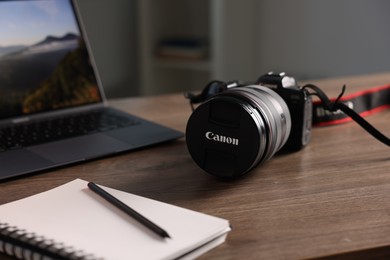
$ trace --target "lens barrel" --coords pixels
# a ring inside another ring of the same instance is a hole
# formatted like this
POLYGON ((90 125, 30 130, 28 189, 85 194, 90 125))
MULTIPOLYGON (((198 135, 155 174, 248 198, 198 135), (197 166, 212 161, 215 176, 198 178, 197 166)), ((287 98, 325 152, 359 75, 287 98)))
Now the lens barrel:
POLYGON ((224 178, 233 178, 243 175, 257 165, 269 160, 287 142, 291 129, 291 116, 286 103, 276 92, 266 87, 257 85, 248 85, 246 86, 232 88, 215 96, 198 106, 189 118, 186 129, 186 141, 189 152, 196 163, 204 170, 213 175, 224 178))

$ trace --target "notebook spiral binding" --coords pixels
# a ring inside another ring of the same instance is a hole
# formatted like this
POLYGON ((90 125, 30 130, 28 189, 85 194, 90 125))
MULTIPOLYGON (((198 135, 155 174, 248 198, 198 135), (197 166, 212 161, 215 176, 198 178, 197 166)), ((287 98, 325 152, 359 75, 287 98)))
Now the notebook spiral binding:
POLYGON ((76 250, 73 248, 35 234, 8 224, 0 222, 0 252, 20 259, 33 260, 37 259, 48 260, 102 260, 101 258, 97 258, 90 254, 86 254, 82 251, 76 250))

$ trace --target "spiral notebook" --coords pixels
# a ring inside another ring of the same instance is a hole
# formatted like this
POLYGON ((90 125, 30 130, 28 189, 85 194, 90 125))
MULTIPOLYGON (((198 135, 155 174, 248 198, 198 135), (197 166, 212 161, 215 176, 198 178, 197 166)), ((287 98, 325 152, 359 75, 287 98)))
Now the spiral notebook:
POLYGON ((48 257, 42 259, 103 259, 110 260, 133 259, 191 259, 198 256, 224 242, 230 228, 229 221, 219 218, 139 196, 102 186, 105 190, 127 204, 169 232, 171 238, 164 239, 157 236, 135 221, 89 190, 86 181, 79 179, 67 183, 45 192, 0 206, 0 252, 22 259, 39 259, 43 256, 48 257))

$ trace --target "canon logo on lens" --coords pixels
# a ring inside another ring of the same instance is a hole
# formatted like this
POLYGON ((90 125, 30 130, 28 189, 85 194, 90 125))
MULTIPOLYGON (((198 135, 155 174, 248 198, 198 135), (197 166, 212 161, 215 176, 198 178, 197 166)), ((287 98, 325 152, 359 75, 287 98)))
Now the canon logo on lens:
POLYGON ((223 143, 229 144, 233 145, 238 146, 239 140, 239 139, 234 138, 221 135, 216 134, 212 132, 206 132, 205 137, 210 140, 223 143))

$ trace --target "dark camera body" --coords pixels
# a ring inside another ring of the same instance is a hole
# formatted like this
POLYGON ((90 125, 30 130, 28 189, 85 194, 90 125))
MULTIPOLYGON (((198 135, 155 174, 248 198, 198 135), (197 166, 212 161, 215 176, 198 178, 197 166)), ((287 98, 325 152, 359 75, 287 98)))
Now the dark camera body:
POLYGON ((260 77, 256 84, 236 85, 238 84, 229 85, 222 82, 218 82, 223 90, 208 98, 195 109, 188 121, 186 131, 186 140, 188 149, 195 162, 208 173, 223 178, 235 178, 248 172, 256 166, 268 160, 281 149, 289 151, 299 150, 309 142, 311 134, 311 126, 312 102, 308 93, 296 86, 295 79, 282 74, 274 74, 270 73, 260 77))
POLYGON ((296 151, 307 145, 311 138, 312 116, 312 100, 307 91, 299 88, 296 84, 295 80, 292 78, 283 83, 283 78, 287 77, 283 74, 273 74, 269 73, 262 76, 257 80, 257 83, 268 87, 276 92, 286 103, 289 109, 292 123, 290 135, 286 143, 281 149, 285 151, 296 151))

